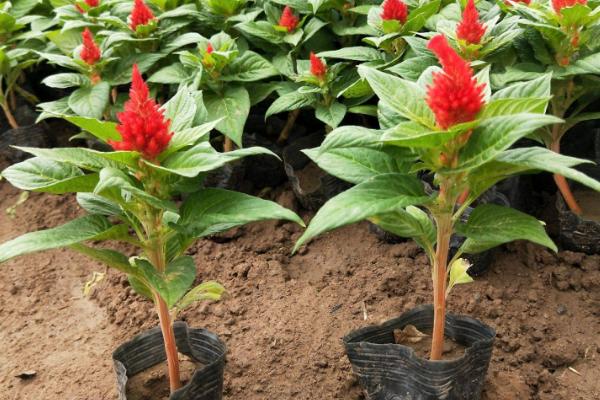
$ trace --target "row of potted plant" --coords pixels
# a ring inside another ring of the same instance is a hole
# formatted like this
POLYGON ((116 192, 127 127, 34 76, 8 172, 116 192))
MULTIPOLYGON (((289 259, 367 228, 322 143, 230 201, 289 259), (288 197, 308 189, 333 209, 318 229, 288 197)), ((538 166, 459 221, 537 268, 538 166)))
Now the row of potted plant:
MULTIPOLYGON (((233 191, 203 186, 207 173, 235 160, 259 154, 277 156, 263 147, 241 147, 245 122, 253 105, 271 102, 264 116, 289 112, 278 141, 285 141, 302 108, 311 108, 327 134, 319 147, 304 151, 321 169, 353 186, 323 204, 296 245, 296 249, 324 232, 365 219, 398 236, 413 238, 423 249, 432 266, 433 306, 418 309, 386 324, 354 332, 344 339, 352 364, 370 398, 479 398, 491 354, 494 331, 479 321, 446 314, 446 299, 455 285, 471 281, 465 257, 514 240, 529 240, 556 250, 541 221, 509 207, 477 203, 482 194, 501 181, 515 175, 551 171, 567 203, 575 213, 579 212, 565 177, 600 191, 600 184, 574 168, 585 161, 559 154, 560 139, 575 123, 599 117, 590 107, 598 96, 600 9, 596 2, 574 1, 491 3, 387 0, 381 4, 328 1, 214 1, 192 4, 89 1, 55 5, 52 13, 33 15, 47 6, 24 2, 2 11, 14 20, 0 54, 3 67, 3 106, 10 122, 11 98, 28 92, 18 77, 40 58, 68 70, 44 78, 45 85, 69 92, 64 98, 40 104, 42 118, 63 117, 100 143, 102 151, 79 147, 47 149, 20 148, 34 157, 6 169, 1 175, 19 189, 61 194, 77 193, 77 202, 89 214, 56 228, 27 234, 0 246, 0 262, 36 251, 66 246, 124 272, 136 292, 156 303, 165 350, 151 360, 168 359, 172 398, 185 398, 203 386, 206 398, 221 398, 218 384, 209 390, 196 380, 180 389, 177 350, 197 355, 191 345, 211 336, 173 324, 178 311, 198 300, 219 300, 225 288, 213 281, 192 288, 197 268, 186 250, 195 240, 247 223, 268 219, 285 219, 304 225, 298 215, 272 202, 233 191), (394 342, 394 331, 409 325, 432 332, 431 360, 418 359, 410 349, 394 342), (468 346, 464 356, 456 360, 440 361, 445 336, 468 346), (90 245, 107 240, 124 242, 139 250, 131 259, 107 246, 90 245), (348 113, 369 117, 363 125, 344 125, 348 113), (457 235, 466 239, 450 257, 450 240, 457 235), (131 81, 129 94, 119 91, 131 81), (521 141, 530 138, 544 146, 521 141)), ((139 370, 133 362, 120 360, 126 374, 139 370)), ((225 349, 220 343, 212 354, 220 363, 225 349)), ((207 355, 204 369, 215 365, 207 355)))

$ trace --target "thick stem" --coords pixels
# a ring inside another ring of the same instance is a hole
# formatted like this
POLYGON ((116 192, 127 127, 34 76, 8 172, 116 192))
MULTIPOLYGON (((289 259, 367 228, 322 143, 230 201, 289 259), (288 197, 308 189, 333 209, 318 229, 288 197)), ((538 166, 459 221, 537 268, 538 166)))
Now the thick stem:
POLYGON ((292 129, 300 113, 300 109, 297 109, 292 111, 288 113, 288 118, 285 125, 281 131, 278 138, 277 143, 280 144, 284 144, 287 140, 292 129))
POLYGON ((1 106, 4 112, 8 122, 10 126, 14 129, 19 128, 19 125, 11 111, 9 105, 6 103, 2 103, 1 106))
POLYGON ((170 392, 172 393, 181 387, 178 353, 172 324, 168 308, 163 299, 157 294, 155 294, 155 302, 157 307, 157 311, 159 316, 160 324, 164 342, 169 374, 170 392))
POLYGON ((223 148, 224 153, 225 152, 229 152, 233 150, 233 142, 230 138, 225 136, 223 148))
POLYGON ((431 360, 440 360, 442 356, 444 341, 446 297, 447 262, 448 258, 450 238, 452 233, 452 213, 444 213, 437 218, 437 239, 435 259, 433 270, 434 308, 434 321, 432 337, 431 360))
MULTIPOLYGON (((580 216, 583 212, 581 208, 575 198, 571 190, 568 182, 564 176, 557 174, 553 174, 554 180, 563 198, 571 211, 580 216)), ((551 150, 557 153, 560 153, 560 138, 555 137, 550 147, 551 150)))

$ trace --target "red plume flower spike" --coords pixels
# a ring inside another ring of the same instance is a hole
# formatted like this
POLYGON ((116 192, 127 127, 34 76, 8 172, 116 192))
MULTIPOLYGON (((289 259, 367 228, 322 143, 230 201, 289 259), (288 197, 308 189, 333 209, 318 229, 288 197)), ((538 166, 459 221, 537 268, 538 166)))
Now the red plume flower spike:
POLYGON ((134 32, 138 25, 146 25, 151 21, 155 19, 155 17, 150 8, 145 4, 143 0, 135 0, 134 5, 130 17, 130 27, 134 32))
POLYGON ((99 0, 85 0, 85 2, 88 6, 94 8, 92 7, 97 7, 99 4, 99 0))
POLYGON ((587 4, 587 0, 552 0, 552 6, 555 12, 555 13, 560 14, 560 12, 563 8, 572 7, 578 4, 586 5, 587 4))
POLYGON ((139 151, 147 160, 153 160, 166 149, 173 135, 169 130, 170 121, 165 119, 162 111, 154 100, 149 97, 149 90, 138 69, 137 65, 133 65, 132 83, 128 100, 125 104, 124 111, 116 115, 120 123, 116 128, 122 137, 122 141, 109 141, 110 145, 116 150, 139 151))
POLYGON ((403 24, 406 22, 408 14, 408 8, 406 4, 401 0, 386 0, 382 6, 381 18, 384 20, 395 20, 399 21, 403 24))
POLYGON ((293 11, 290 6, 285 6, 280 18, 278 25, 286 28, 288 32, 293 32, 297 27, 299 22, 299 18, 295 15, 294 15, 293 11))
POLYGON ((428 47, 438 58, 443 68, 442 72, 433 73, 433 83, 428 88, 426 101, 435 116, 439 128, 446 129, 457 124, 474 120, 483 105, 483 91, 486 84, 478 84, 468 63, 460 57, 448 43, 444 35, 437 35, 430 40, 428 47))
POLYGON ((94 41, 91 31, 86 27, 82 33, 83 47, 80 53, 80 57, 85 63, 89 65, 93 65, 99 60, 101 56, 101 52, 98 46, 94 41))
POLYGON ((327 72, 327 68, 326 66, 321 59, 314 54, 314 52, 310 52, 310 71, 312 75, 322 80, 324 79, 327 72))
POLYGON ((210 54, 214 51, 213 47, 211 43, 208 43, 206 50, 206 53, 210 54))
POLYGON ((482 38, 485 33, 485 25, 480 22, 479 18, 479 14, 475 6, 474 0, 468 0, 462 16, 462 21, 458 24, 456 32, 457 38, 465 41, 470 44, 480 44, 482 38))

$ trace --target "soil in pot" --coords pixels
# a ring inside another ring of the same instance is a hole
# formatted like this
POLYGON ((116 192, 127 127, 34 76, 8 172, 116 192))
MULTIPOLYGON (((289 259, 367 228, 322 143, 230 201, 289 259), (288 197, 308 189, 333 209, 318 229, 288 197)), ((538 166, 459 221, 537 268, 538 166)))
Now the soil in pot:
MULTIPOLYGON (((394 343, 402 345, 412 348, 417 356, 424 359, 428 359, 430 355, 432 342, 432 331, 428 329, 426 330, 420 331, 412 325, 408 325, 403 329, 398 329, 394 330, 394 343)), ((458 359, 464 355, 466 347, 462 344, 450 338, 446 338, 443 349, 443 360, 449 360, 458 359)))
MULTIPOLYGON (((169 400, 170 392, 169 388, 168 367, 166 363, 160 363, 140 373, 133 376, 128 380, 127 387, 127 400, 169 400)), ((183 386, 188 383, 195 370, 201 368, 201 364, 194 361, 185 355, 179 354, 180 366, 180 377, 183 386)))
POLYGON ((596 254, 600 252, 600 193, 588 190, 574 189, 574 195, 583 210, 583 215, 577 215, 569 210, 561 196, 558 194, 555 203, 558 214, 558 233, 559 241, 564 249, 575 251, 580 251, 589 254, 596 254))
POLYGON ((596 192, 587 190, 575 190, 574 195, 582 209, 583 213, 581 216, 582 219, 596 222, 600 223, 600 194, 596 192))

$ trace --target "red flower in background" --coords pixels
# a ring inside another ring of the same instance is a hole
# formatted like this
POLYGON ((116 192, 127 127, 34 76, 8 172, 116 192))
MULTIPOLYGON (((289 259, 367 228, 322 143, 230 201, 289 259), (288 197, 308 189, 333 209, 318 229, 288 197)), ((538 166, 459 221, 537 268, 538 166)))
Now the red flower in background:
POLYGON ((155 17, 150 8, 145 4, 143 0, 135 0, 134 5, 130 17, 130 27, 134 32, 139 25, 146 25, 151 21, 155 19, 155 17))
POLYGON ((285 6, 280 18, 278 25, 286 28, 289 33, 295 30, 299 22, 299 18, 294 14, 292 10, 289 6, 285 6))
POLYGON ((208 43, 206 50, 206 53, 211 54, 214 50, 211 43, 208 43))
POLYGON ((99 0, 85 0, 85 3, 90 7, 97 7, 99 4, 99 0))
POLYGON ((430 40, 428 47, 438 58, 443 68, 443 72, 434 72, 432 85, 428 87, 427 103, 434 113, 439 128, 446 129, 456 124, 474 120, 483 105, 483 96, 484 84, 478 84, 468 63, 460 57, 450 45, 444 35, 437 35, 430 40))
POLYGON ((399 21, 403 24, 406 22, 408 14, 408 8, 406 4, 400 0, 386 0, 382 6, 381 18, 384 20, 395 20, 399 21))
POLYGON ((563 8, 572 7, 578 4, 586 5, 587 4, 587 0, 552 0, 552 6, 554 10, 558 15, 563 8))
POLYGON ((485 32, 485 26, 479 20, 479 14, 475 6, 474 0, 468 0, 462 16, 462 21, 458 24, 456 32, 457 38, 465 41, 470 44, 479 44, 485 32))
POLYGON ((311 74, 317 77, 322 80, 325 76, 327 72, 327 68, 326 66, 321 59, 314 54, 314 52, 310 52, 310 70, 311 74))
POLYGON ((124 111, 116 115, 120 123, 116 128, 122 137, 122 141, 109 141, 110 145, 116 150, 139 151, 145 159, 153 160, 166 149, 173 134, 169 130, 170 121, 165 119, 162 111, 154 100, 149 97, 149 90, 138 69, 137 65, 133 65, 132 82, 128 101, 125 104, 124 111))
POLYGON ((98 46, 94 41, 92 34, 88 28, 85 28, 82 34, 83 43, 83 47, 80 53, 80 57, 85 63, 89 65, 93 65, 99 60, 101 56, 101 52, 98 46))

